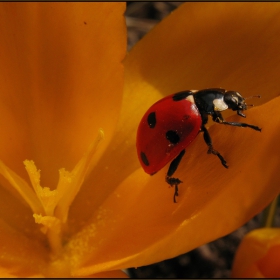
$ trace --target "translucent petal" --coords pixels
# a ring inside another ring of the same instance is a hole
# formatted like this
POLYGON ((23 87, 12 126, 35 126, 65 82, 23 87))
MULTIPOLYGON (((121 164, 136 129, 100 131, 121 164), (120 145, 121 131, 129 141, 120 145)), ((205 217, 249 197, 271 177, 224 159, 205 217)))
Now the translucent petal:
POLYGON ((121 63, 125 54, 126 37, 124 20, 121 16, 126 5, 117 3, 33 3, 1 3, 0 10, 1 54, 0 77, 0 108, 1 112, 0 127, 6 133, 0 140, 0 158, 11 168, 24 178, 27 178, 21 162, 26 159, 32 159, 40 169, 44 171, 41 178, 44 185, 53 188, 58 180, 58 169, 63 167, 70 171, 94 139, 97 131, 101 126, 104 130, 107 137, 100 153, 105 149, 114 131, 121 103, 123 83, 123 67, 121 63))

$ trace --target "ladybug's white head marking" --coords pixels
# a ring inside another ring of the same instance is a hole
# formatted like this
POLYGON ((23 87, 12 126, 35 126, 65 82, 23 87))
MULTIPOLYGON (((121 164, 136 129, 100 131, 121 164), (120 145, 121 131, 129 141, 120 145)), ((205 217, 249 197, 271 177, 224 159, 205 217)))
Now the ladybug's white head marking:
POLYGON ((193 95, 190 95, 186 97, 186 101, 187 100, 194 104, 195 102, 193 95))
POLYGON ((214 111, 223 111, 227 109, 228 109, 228 105, 225 103, 223 98, 218 98, 213 100, 214 107, 214 111))

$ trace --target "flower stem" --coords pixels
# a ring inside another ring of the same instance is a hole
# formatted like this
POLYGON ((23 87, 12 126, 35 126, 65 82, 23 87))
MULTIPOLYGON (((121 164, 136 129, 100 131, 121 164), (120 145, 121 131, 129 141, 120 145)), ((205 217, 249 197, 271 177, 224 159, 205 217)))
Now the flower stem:
POLYGON ((275 215, 278 203, 279 197, 278 195, 269 205, 264 211, 264 216, 262 224, 262 227, 273 227, 274 223, 275 215))

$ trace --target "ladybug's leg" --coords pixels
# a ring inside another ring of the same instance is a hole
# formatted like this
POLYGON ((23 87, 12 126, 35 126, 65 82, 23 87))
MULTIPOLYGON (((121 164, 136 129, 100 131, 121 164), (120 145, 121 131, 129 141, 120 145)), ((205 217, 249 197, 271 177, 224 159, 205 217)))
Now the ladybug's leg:
MULTIPOLYGON (((214 121, 220 124, 230 125, 240 127, 248 127, 258 131, 261 131, 261 128, 257 127, 259 126, 251 125, 246 123, 232 122, 228 122, 224 121, 224 120, 220 112, 215 112, 215 115, 213 115, 213 121, 214 121)), ((244 117, 246 116, 244 115, 243 115, 244 117)))
POLYGON ((174 199, 174 203, 176 203, 176 196, 178 196, 178 185, 183 182, 177 178, 170 177, 173 175, 177 168, 182 158, 185 153, 185 150, 182 150, 178 156, 172 161, 170 165, 165 179, 166 179, 166 182, 171 186, 175 186, 174 199))
POLYGON ((222 121, 218 121, 218 123, 222 124, 235 126, 242 127, 248 127, 258 131, 262 131, 260 130, 262 129, 257 126, 252 125, 245 123, 231 122, 227 122, 223 120, 222 121))
POLYGON ((204 125, 203 126, 202 124, 201 129, 204 134, 203 133, 204 139, 209 148, 208 150, 208 154, 213 154, 217 156, 219 157, 217 158, 219 158, 221 162, 224 167, 228 168, 226 161, 221 154, 217 151, 213 149, 212 142, 210 135, 208 131, 204 125))

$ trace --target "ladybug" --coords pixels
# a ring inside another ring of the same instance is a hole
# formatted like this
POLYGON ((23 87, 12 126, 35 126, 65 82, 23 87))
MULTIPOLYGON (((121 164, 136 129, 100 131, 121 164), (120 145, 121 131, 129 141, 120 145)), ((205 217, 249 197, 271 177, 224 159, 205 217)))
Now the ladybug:
MULTIPOLYGON (((162 169, 167 163, 171 162, 165 178, 166 182, 171 186, 175 186, 174 199, 174 203, 178 194, 178 185, 183 182, 178 178, 172 177, 185 153, 185 149, 192 143, 197 136, 199 132, 203 132, 204 140, 208 147, 208 154, 213 154, 217 156, 224 167, 228 168, 227 162, 219 152, 213 148, 212 141, 208 131, 205 126, 208 121, 208 115, 212 116, 212 120, 220 124, 242 127, 248 127, 257 131, 262 131, 259 127, 251 124, 235 122, 228 122, 223 119, 221 112, 230 109, 237 112, 238 115, 245 118, 242 110, 247 110, 247 106, 254 106, 245 104, 245 97, 244 99, 238 91, 230 91, 220 88, 212 88, 200 90, 188 90, 169 95, 152 105, 144 115, 140 122, 137 133, 137 139, 136 144, 138 156, 140 163, 145 172, 152 175, 162 169)), ((261 96, 251 96, 255 98, 261 96)))

